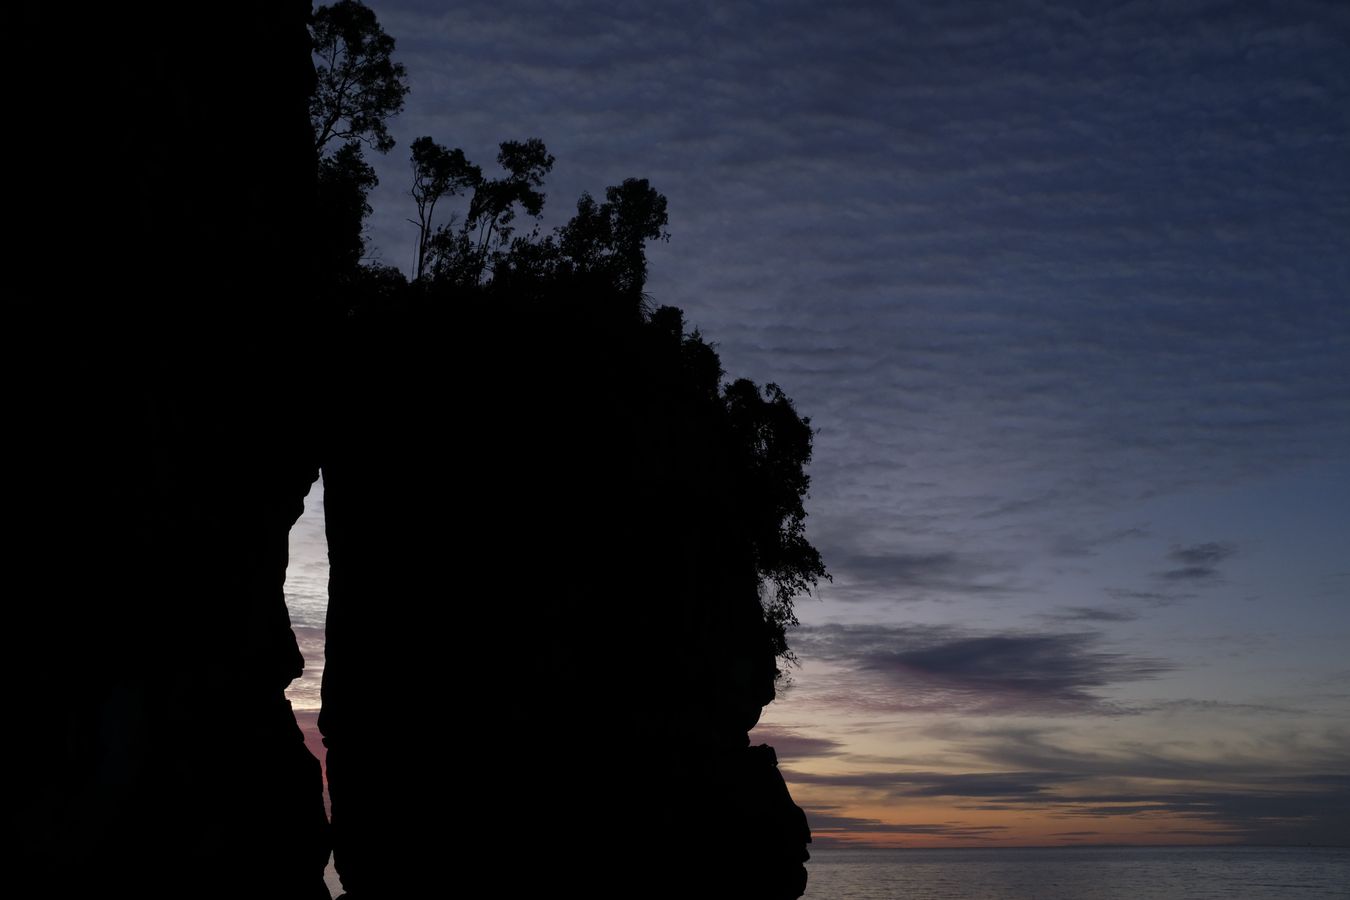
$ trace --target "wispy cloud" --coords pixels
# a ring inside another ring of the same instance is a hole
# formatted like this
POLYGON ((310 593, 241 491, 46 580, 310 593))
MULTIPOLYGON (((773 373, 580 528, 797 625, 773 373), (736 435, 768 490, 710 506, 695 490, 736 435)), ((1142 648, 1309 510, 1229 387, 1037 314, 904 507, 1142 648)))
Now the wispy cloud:
POLYGON ((1154 578, 1172 583, 1212 584, 1219 581, 1219 563, 1238 552, 1234 545, 1215 542, 1208 544, 1194 544, 1187 546, 1173 546, 1172 551, 1168 553, 1168 560, 1182 564, 1177 567, 1154 573, 1154 578))
MULTIPOLYGON (((814 842, 825 845, 833 844, 845 835, 899 835, 952 837, 970 840, 988 840, 1000 833, 1008 830, 1007 826, 995 825, 973 825, 954 823, 888 823, 878 819, 843 815, 833 811, 839 807, 829 806, 806 806, 805 810, 814 842)), ((855 838, 844 843, 855 846, 866 843, 855 838)))
POLYGON ((1178 591, 1138 590, 1110 587, 1106 587, 1103 591, 1115 600, 1128 601, 1138 601, 1154 607, 1161 607, 1170 606, 1187 599, 1193 599, 1197 594, 1178 591))
POLYGON ((1179 567, 1158 573, 1157 577, 1169 582, 1212 582, 1218 578, 1218 564, 1234 555, 1236 551, 1232 544, 1211 542, 1187 546, 1175 546, 1168 555, 1169 560, 1183 564, 1179 567))
POLYGON ((1148 537, 1150 533, 1146 527, 1137 526, 1103 533, 1083 535, 1079 534, 1061 534, 1052 542, 1051 551, 1056 556, 1072 558, 1086 558, 1096 556, 1104 548, 1124 541, 1148 537))
POLYGON ((1291 843, 1350 844, 1350 777, 1329 775, 1296 783, 1257 783, 1246 789, 1200 789, 1153 793, 1138 791, 1080 797, 1058 809, 1058 814, 1069 817, 1152 817, 1161 814, 1187 817, 1207 823, 1212 827, 1199 833, 1239 842, 1287 844, 1291 843))
POLYGON ((1237 550, 1231 543, 1213 542, 1193 545, 1173 547, 1167 558, 1192 566, 1212 566, 1234 555, 1237 550))
MULTIPOLYGON (((905 801, 929 798, 951 800, 953 810, 1021 812, 1066 819, 1142 819, 1158 834, 1178 832, 1178 821, 1195 823, 1187 831, 1227 841, 1350 843, 1350 757, 1342 744, 1344 732, 1331 731, 1290 735, 1286 756, 1277 760, 1259 746, 1198 757, 1188 743, 1116 746, 1108 750, 1068 749, 1059 730, 1044 726, 982 727, 943 725, 945 737, 959 739, 964 754, 979 757, 992 764, 1017 768, 961 772, 912 771, 891 768, 849 773, 810 773, 787 767, 783 774, 790 784, 815 792, 835 790, 905 809, 905 801)), ((839 828, 870 831, 870 823, 839 821, 839 828)))
POLYGON ((1057 776, 1042 772, 996 772, 951 774, 925 771, 881 771, 851 774, 812 774, 786 768, 783 776, 792 783, 838 787, 863 788, 882 792, 889 798, 912 797, 974 797, 983 798, 1016 797, 1025 799, 1044 794, 1058 784, 1074 780, 1073 776, 1057 776))
POLYGON ((1075 621, 1101 623, 1107 623, 1133 621, 1139 618, 1139 613, 1130 610, 1093 607, 1072 606, 1063 608, 1045 617, 1055 620, 1071 622, 1075 621))
POLYGON ((948 721, 934 727, 932 732, 961 747, 971 758, 981 760, 987 766, 1019 771, 1053 773, 1055 778, 1126 778, 1195 783, 1250 784, 1284 782, 1285 787, 1329 774, 1350 772, 1350 735, 1344 727, 1305 726, 1295 729, 1283 723, 1279 729, 1254 730, 1240 740, 1213 746, 1202 753, 1182 736, 1171 742, 1165 740, 1116 742, 1107 747, 1094 747, 1089 743, 1072 740, 1061 727, 1048 725, 973 725, 948 721))
POLYGON ((292 628, 305 663, 302 675, 290 684, 286 691, 286 696, 296 710, 316 710, 320 707, 322 678, 324 667, 324 652, 325 632, 322 627, 295 624, 292 628))
POLYGON ((753 744, 765 743, 772 746, 780 763, 784 763, 800 759, 836 756, 842 751, 843 745, 838 741, 804 734, 799 730, 769 725, 758 725, 750 733, 750 739, 753 744))
POLYGON ((999 596, 1017 592, 1018 587, 1009 575, 1013 567, 1008 564, 974 554, 948 551, 932 552, 862 554, 841 551, 832 552, 828 546, 825 551, 840 589, 828 591, 832 599, 875 599, 882 596, 895 600, 917 600, 948 596, 999 596))
POLYGON ((1159 702, 1142 707, 1140 711, 1146 711, 1187 716, 1212 713, 1226 714, 1295 715, 1301 711, 1288 706, 1263 703, 1243 703, 1210 699, 1184 698, 1159 702))
POLYGON ((984 634, 948 626, 828 626, 801 629, 794 633, 794 643, 802 657, 835 663, 879 687, 892 693, 896 709, 957 711, 980 714, 1107 714, 1122 711, 1099 695, 1101 690, 1116 684, 1155 677, 1174 668, 1166 661, 1101 649, 1102 639, 1098 633, 1040 633, 984 634))

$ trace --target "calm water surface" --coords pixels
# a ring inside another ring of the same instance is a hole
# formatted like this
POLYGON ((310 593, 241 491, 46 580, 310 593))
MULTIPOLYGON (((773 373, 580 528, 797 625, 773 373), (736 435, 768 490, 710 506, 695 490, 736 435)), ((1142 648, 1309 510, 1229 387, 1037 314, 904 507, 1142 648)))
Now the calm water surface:
POLYGON ((1229 900, 1304 900, 1308 898, 1350 898, 1350 849, 1322 848, 1205 848, 1089 848, 918 850, 861 850, 812 848, 806 900, 1022 900, 1194 900, 1199 897, 1229 900))

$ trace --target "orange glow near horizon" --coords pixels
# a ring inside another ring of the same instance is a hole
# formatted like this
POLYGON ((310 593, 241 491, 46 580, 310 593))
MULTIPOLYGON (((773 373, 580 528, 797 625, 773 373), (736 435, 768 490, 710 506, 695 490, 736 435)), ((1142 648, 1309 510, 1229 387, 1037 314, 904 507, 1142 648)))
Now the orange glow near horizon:
MULTIPOLYGON (((1197 817, 1151 811, 1093 816, 1065 812, 1063 806, 1024 810, 971 809, 967 801, 907 803, 902 806, 869 804, 825 804, 819 794, 788 784, 801 805, 816 806, 806 798, 831 806, 830 815, 877 821, 876 831, 863 824, 845 828, 812 825, 813 837, 832 845, 876 848, 917 849, 1107 845, 1197 845, 1234 843, 1240 839, 1236 834, 1226 840, 1212 824, 1197 817), (950 833, 923 833, 933 828, 950 829, 950 833), (898 830, 912 826, 913 832, 898 830)), ((1144 804, 1119 804, 1116 808, 1123 809, 1144 804)))

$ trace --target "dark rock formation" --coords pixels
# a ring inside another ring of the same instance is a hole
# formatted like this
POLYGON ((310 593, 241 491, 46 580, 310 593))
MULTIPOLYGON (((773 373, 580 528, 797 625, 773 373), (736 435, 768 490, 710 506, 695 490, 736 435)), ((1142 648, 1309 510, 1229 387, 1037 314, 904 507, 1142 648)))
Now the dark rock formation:
POLYGON ((341 356, 347 360, 324 459, 326 517, 332 566, 322 728, 327 740, 337 864, 352 897, 415 895, 454 880, 456 858, 510 875, 501 890, 528 897, 573 885, 593 896, 792 898, 804 888, 805 818, 789 799, 770 749, 748 748, 746 733, 773 696, 776 670, 738 500, 716 372, 695 371, 678 317, 643 318, 630 301, 591 286, 571 292, 561 283, 545 299, 504 304, 499 296, 413 297, 407 307, 354 315, 341 356), (445 845, 452 823, 465 835, 445 845))
POLYGON ((306 105, 308 78, 307 3, 247 0, 224 7, 196 4, 20 4, 8 27, 18 158, 11 162, 14 293, 5 360, 14 413, 8 424, 13 447, 6 596, 7 773, 15 789, 4 809, 21 865, 4 867, 5 890, 13 896, 93 896, 116 890, 140 897, 328 896, 322 881, 327 840, 318 763, 306 750, 282 692, 301 666, 283 599, 288 533, 319 464, 311 436, 298 434, 291 408, 302 390, 301 337, 313 316, 306 238, 314 169, 306 105))
POLYGON ((473 869, 517 897, 572 887, 593 896, 792 898, 802 892, 805 827, 766 748, 748 748, 746 734, 774 693, 775 671, 727 441, 704 359, 690 358, 677 317, 641 317, 632 300, 595 285, 562 285, 547 297, 337 296, 310 263, 315 164, 305 103, 310 77, 304 1, 247 0, 227 6, 20 4, 11 84, 30 84, 14 107, 34 138, 21 142, 14 209, 20 232, 6 374, 13 398, 5 683, 10 689, 8 769, 16 789, 5 811, 20 864, 1 875, 17 896, 84 896, 123 887, 138 897, 321 897, 329 839, 317 763, 305 748, 282 691, 302 666, 282 598, 288 531, 322 466, 332 569, 324 714, 338 866, 357 900, 442 894, 473 869), (319 408, 322 428, 306 430, 294 417, 297 407, 319 408))

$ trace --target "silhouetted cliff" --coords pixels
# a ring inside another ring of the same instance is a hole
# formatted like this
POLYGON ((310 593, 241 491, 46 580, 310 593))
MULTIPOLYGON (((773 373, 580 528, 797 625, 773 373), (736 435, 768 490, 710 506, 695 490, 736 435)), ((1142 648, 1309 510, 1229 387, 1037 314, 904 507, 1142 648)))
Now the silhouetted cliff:
POLYGON ((313 438, 293 421, 292 407, 313 381, 300 359, 313 316, 307 239, 315 161, 308 137, 308 3, 252 0, 223 7, 194 4, 20 4, 10 26, 18 158, 12 162, 15 289, 5 362, 14 405, 10 521, 6 685, 18 715, 8 725, 12 798, 5 806, 22 866, 4 869, 13 896, 87 896, 122 888, 139 897, 328 896, 321 880, 327 843, 318 764, 306 750, 282 691, 301 665, 282 596, 289 531, 318 465, 313 438))
POLYGON ((6 679, 16 717, 9 762, 18 789, 7 813, 31 896, 68 896, 125 885, 139 897, 327 896, 320 877, 329 844, 317 770, 281 692, 302 666, 283 601, 287 533, 322 467, 332 572, 323 715, 340 867, 353 898, 411 896, 452 886, 473 866, 511 874, 502 892, 524 895, 569 885, 596 896, 797 896, 806 830, 768 751, 748 749, 746 735, 774 691, 775 647, 760 604, 743 479, 717 389, 721 372, 672 311, 643 316, 633 297, 581 279, 514 293, 335 286, 314 264, 315 157, 306 109, 310 80, 305 3, 252 0, 225 8, 159 3, 78 11, 23 3, 17 33, 31 37, 9 63, 35 85, 17 107, 37 138, 22 145, 15 209, 21 230, 9 369, 15 436, 6 679))
POLYGON ((705 896, 717 884, 740 896, 798 896, 806 821, 788 797, 769 753, 748 751, 746 733, 774 694, 775 656, 760 604, 717 368, 682 332, 678 314, 643 317, 628 299, 559 284, 547 296, 514 304, 492 295, 412 296, 404 309, 353 316, 342 351, 344 377, 324 458, 326 513, 332 566, 322 729, 327 737, 338 859, 348 889, 363 887, 363 865, 409 892, 447 874, 427 861, 448 859, 444 828, 453 821, 466 827, 451 856, 501 862, 526 893, 582 882, 600 896, 705 896), (524 871, 510 861, 523 852, 538 862, 524 871), (445 822, 428 828, 429 809, 445 822))

